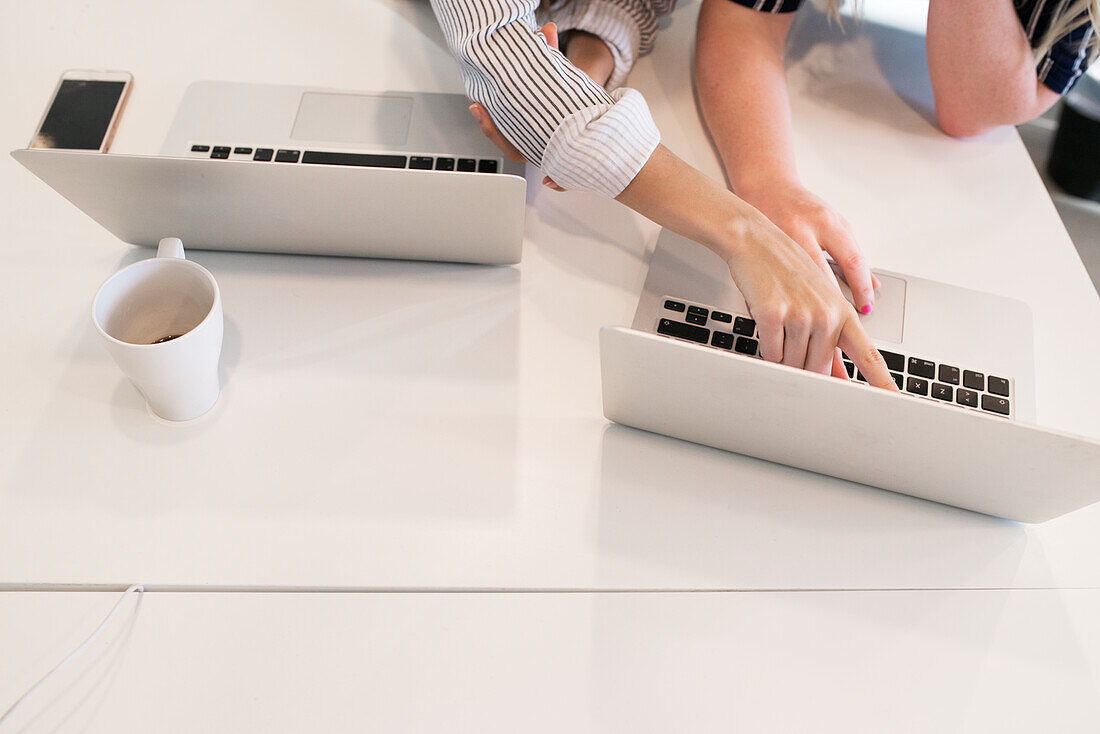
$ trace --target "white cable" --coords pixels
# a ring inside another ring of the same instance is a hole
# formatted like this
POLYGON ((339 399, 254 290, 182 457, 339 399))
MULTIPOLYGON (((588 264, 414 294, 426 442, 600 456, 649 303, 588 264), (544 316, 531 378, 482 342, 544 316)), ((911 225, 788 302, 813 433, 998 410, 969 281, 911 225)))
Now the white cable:
POLYGON ((87 646, 91 644, 113 618, 129 595, 135 591, 144 593, 144 587, 140 584, 134 584, 128 588, 118 600, 108 615, 84 642, 51 670, 32 687, 26 692, 0 716, 0 726, 4 723, 19 706, 23 703, 37 690, 83 651, 87 646))

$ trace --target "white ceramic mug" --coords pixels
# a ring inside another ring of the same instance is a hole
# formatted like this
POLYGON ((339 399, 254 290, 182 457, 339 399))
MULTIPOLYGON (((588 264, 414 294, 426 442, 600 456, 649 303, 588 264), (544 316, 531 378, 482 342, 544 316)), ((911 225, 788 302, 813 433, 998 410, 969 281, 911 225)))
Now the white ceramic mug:
POLYGON ((223 337, 223 316, 219 289, 213 275, 200 265, 185 259, 182 241, 177 238, 165 238, 160 241, 157 256, 128 265, 106 281, 97 292, 92 309, 93 321, 113 359, 143 395, 155 415, 171 421, 182 421, 197 418, 212 408, 220 392, 218 369, 223 337))

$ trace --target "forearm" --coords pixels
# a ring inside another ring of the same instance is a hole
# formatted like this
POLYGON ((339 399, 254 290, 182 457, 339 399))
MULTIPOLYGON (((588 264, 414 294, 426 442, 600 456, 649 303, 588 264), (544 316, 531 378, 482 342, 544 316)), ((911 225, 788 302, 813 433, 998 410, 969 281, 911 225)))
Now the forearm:
POLYGON ((929 6, 926 45, 938 121, 945 132, 957 136, 974 136, 1000 125, 1022 123, 1040 114, 1058 99, 1058 95, 1038 82, 1032 50, 1012 4, 1012 0, 931 0, 929 6))
POLYGON ((797 176, 792 141, 789 102, 783 63, 783 47, 792 16, 761 13, 724 0, 704 0, 700 13, 696 43, 695 77, 699 100, 707 125, 721 155, 727 175, 734 190, 751 201, 756 190, 781 183, 797 183, 797 176))
POLYGON ((759 12, 727 0, 702 0, 696 46, 696 82, 700 104, 734 191, 800 245, 830 279, 834 278, 825 254, 840 264, 861 313, 873 310, 875 281, 855 241, 849 224, 822 199, 803 187, 798 177, 794 156, 789 99, 783 61, 785 41, 791 25, 792 13, 759 12))
POLYGON ((728 262, 740 253, 747 232, 767 221, 752 207, 730 192, 722 185, 693 168, 660 144, 639 173, 616 199, 658 224, 706 246, 728 262))

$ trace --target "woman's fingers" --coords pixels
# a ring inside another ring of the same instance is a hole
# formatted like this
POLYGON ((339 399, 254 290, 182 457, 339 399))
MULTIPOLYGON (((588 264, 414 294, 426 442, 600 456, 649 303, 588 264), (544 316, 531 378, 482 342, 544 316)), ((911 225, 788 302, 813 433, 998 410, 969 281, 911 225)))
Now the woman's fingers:
POLYGON ((841 350, 838 348, 834 348, 833 353, 831 372, 832 376, 838 378, 848 380, 849 376, 843 362, 841 350))
POLYGON ((470 111, 475 118, 482 132, 511 160, 521 163, 524 159, 522 155, 499 131, 493 122, 487 110, 479 103, 475 102, 468 107, 470 111))
POLYGON ((543 36, 549 46, 555 49, 559 49, 559 41, 556 23, 550 22, 540 28, 539 34, 543 36))
POLYGON ((834 363, 837 351, 836 347, 837 335, 831 331, 819 330, 812 333, 807 344, 805 365, 805 369, 825 375, 834 374, 834 363))
POLYGON ((871 385, 893 391, 899 390, 887 367, 883 358, 866 333, 854 313, 847 318, 840 336, 839 345, 854 363, 856 367, 871 385))
POLYGON ((806 359, 808 343, 811 336, 811 324, 808 318, 793 314, 788 317, 784 325, 783 354, 782 363, 789 366, 800 368, 807 367, 806 359))
POLYGON ((784 361, 784 326, 781 314, 763 314, 757 317, 754 312, 757 323, 760 338, 759 351, 761 357, 767 361, 778 362, 784 361))
POLYGON ((874 279, 862 253, 850 233, 846 224, 842 223, 830 228, 821 242, 823 249, 827 251, 838 264, 852 293, 856 308, 860 313, 869 314, 874 308, 874 279))
POLYGON ((830 320, 827 313, 813 320, 798 314, 765 313, 757 319, 760 338, 760 355, 765 360, 840 378, 847 379, 848 375, 842 360, 840 350, 845 351, 871 385, 894 391, 898 389, 881 355, 866 333, 855 314, 845 301, 835 312, 843 325, 839 330, 835 325, 838 320, 830 320))

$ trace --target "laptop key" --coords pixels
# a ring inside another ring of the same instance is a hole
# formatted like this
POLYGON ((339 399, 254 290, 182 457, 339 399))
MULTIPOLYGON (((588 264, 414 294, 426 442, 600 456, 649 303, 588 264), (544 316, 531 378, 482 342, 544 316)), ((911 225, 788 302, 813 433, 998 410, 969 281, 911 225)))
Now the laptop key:
POLYGON ((853 379, 855 371, 854 364, 845 360, 843 363, 849 379, 853 379))
POLYGON ((976 372, 968 370, 963 370, 963 385, 971 390, 981 391, 985 390, 985 378, 983 373, 976 372))
POLYGON ((251 147, 235 147, 233 150, 233 154, 238 155, 252 155, 253 151, 251 147))
POLYGON ((266 148, 257 148, 254 153, 253 160, 264 162, 271 161, 274 155, 274 150, 266 148))
POLYGON ((664 308, 668 310, 679 312, 685 312, 686 307, 684 303, 672 300, 666 300, 664 303, 664 308))
POLYGON ((732 323, 732 315, 722 312, 718 311, 714 311, 711 313, 711 317, 713 320, 725 323, 732 323))
POLYGON ((498 161, 494 159, 482 159, 478 161, 477 172, 482 173, 498 173, 498 161))
POLYGON ((734 350, 739 353, 752 356, 756 356, 758 347, 758 341, 753 339, 742 336, 738 336, 734 350))
POLYGON ((729 350, 733 348, 735 335, 724 332, 714 331, 711 340, 711 345, 722 349, 729 350))
POLYGON ((933 398, 949 402, 953 401, 953 396, 954 388, 948 385, 937 382, 932 385, 931 394, 933 398))
POLYGON ((1007 397, 1009 394, 1009 382, 1007 379, 990 375, 988 378, 988 384, 987 388, 989 392, 995 395, 1007 397))
POLYGON ((296 150, 283 149, 279 149, 275 156, 275 162, 297 163, 300 156, 300 151, 296 150))
POLYGON ((690 312, 690 307, 689 312, 685 317, 687 322, 700 325, 705 325, 707 321, 707 317, 703 314, 694 313, 690 312))
POLYGON ((391 168, 404 169, 407 164, 407 157, 403 155, 346 153, 314 151, 306 151, 302 157, 301 162, 305 164, 318 164, 391 168))
POLYGON ((968 389, 961 387, 957 389, 956 402, 960 405, 974 408, 978 407, 978 393, 968 389))
POLYGON ((667 319, 660 319, 658 326, 658 333, 692 341, 702 344, 706 344, 709 340, 710 330, 708 329, 667 319))
POLYGON ((756 325, 755 321, 752 319, 741 317, 736 317, 734 321, 733 332, 742 336, 751 337, 755 333, 756 325))
POLYGON ((903 355, 884 350, 879 350, 880 354, 882 355, 889 370, 896 372, 903 372, 905 365, 905 358, 903 355))
POLYGON ((230 153, 230 148, 227 146, 215 146, 212 150, 210 158, 217 159, 227 159, 230 153))
POLYGON ((457 162, 457 170, 461 172, 475 172, 477 167, 477 162, 475 159, 467 158, 459 158, 457 162))
POLYGON ((902 374, 896 372, 892 372, 891 375, 895 382, 899 390, 904 389, 903 384, 903 378, 902 374))
POLYGON ((926 396, 928 395, 928 384, 927 380, 909 377, 907 381, 906 388, 907 392, 919 395, 926 396))
POLYGON ((191 152, 210 152, 210 146, 206 145, 196 144, 191 146, 191 152))
POLYGON ((908 371, 910 375, 922 378, 935 378, 935 363, 930 361, 914 357, 910 357, 908 361, 908 371))
POLYGON ((435 170, 453 171, 455 167, 455 158, 441 157, 436 159, 435 164, 435 170))
POLYGON ((959 385, 959 377, 960 373, 959 368, 940 363, 938 370, 938 378, 940 382, 955 385, 959 385))
POLYGON ((1010 405, 1008 399, 988 394, 982 395, 981 406, 983 410, 1003 415, 1010 415, 1010 405))
POLYGON ((431 170, 435 160, 429 156, 410 156, 409 169, 431 170))

